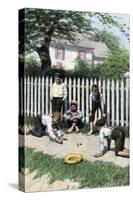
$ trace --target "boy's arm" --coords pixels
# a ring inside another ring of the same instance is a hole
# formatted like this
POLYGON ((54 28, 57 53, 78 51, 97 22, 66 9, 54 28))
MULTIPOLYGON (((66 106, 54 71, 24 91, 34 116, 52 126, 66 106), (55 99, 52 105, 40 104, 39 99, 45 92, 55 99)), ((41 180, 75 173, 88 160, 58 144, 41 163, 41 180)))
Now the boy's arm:
POLYGON ((103 131, 102 130, 101 128, 99 135, 100 149, 100 153, 99 153, 93 156, 97 158, 102 156, 106 153, 107 149, 107 148, 104 143, 104 138, 105 140, 104 135, 105 135, 103 131))
POLYGON ((83 118, 83 116, 82 112, 78 110, 77 115, 74 117, 73 118, 79 119, 79 120, 83 118))
POLYGON ((66 111, 66 113, 62 116, 67 120, 71 119, 70 111, 68 111, 70 110, 66 111))

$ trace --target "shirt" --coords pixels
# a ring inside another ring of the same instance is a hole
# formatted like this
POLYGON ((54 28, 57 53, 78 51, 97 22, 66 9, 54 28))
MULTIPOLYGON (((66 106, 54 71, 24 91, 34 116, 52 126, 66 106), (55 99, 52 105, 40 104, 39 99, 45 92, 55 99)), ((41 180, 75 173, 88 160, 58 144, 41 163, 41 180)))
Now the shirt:
POLYGON ((45 127, 46 125, 47 131, 47 132, 50 138, 54 140, 57 140, 55 139, 61 135, 61 131, 59 130, 56 131, 56 135, 55 136, 54 131, 52 125, 52 117, 49 115, 42 115, 42 123, 45 127))
POLYGON ((64 115, 64 118, 68 120, 71 119, 75 119, 73 118, 78 119, 82 119, 83 115, 81 111, 79 110, 75 111, 77 112, 72 112, 70 108, 64 115))
POLYGON ((110 127, 104 127, 100 128, 99 136, 100 148, 102 152, 105 148, 106 146, 107 148, 107 138, 110 138, 111 136, 112 130, 114 130, 110 127))
POLYGON ((65 84, 63 83, 58 84, 55 82, 52 87, 50 97, 51 95, 51 99, 54 97, 62 97, 64 101, 67 97, 67 89, 65 84))

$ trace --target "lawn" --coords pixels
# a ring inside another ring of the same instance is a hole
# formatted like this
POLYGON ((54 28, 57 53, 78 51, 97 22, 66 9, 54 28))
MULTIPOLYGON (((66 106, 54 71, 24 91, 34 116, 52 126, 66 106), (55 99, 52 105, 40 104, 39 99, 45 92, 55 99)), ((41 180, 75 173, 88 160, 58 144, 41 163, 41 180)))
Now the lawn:
POLYGON ((115 165, 111 163, 99 161, 90 161, 86 160, 74 165, 69 165, 64 163, 64 160, 60 158, 56 158, 53 156, 40 152, 34 151, 34 149, 26 147, 20 147, 19 150, 19 170, 21 170, 21 168, 29 168, 29 171, 32 172, 36 170, 36 174, 35 179, 41 177, 41 176, 46 174, 49 176, 50 180, 51 183, 55 181, 56 180, 62 180, 69 179, 80 183, 80 187, 82 188, 87 187, 92 188, 101 187, 122 186, 130 185, 129 184, 129 167, 120 167, 115 165), (25 157, 25 162, 24 160, 25 157))

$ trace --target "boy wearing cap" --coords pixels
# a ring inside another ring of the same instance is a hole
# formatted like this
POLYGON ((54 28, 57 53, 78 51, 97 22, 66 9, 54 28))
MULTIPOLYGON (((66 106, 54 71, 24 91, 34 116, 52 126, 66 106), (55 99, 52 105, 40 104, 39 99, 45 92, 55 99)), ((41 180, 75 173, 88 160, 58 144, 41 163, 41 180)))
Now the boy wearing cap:
POLYGON ((64 114, 64 118, 67 120, 69 128, 68 131, 70 133, 74 130, 76 130, 77 133, 79 130, 80 123, 82 119, 83 115, 81 111, 77 109, 78 104, 77 101, 72 101, 70 105, 71 106, 69 110, 64 114))
POLYGON ((99 157, 103 156, 107 151, 108 150, 110 150, 111 140, 112 138, 115 142, 115 155, 118 156, 125 157, 129 157, 129 150, 124 147, 125 141, 125 135, 124 131, 118 128, 113 128, 105 126, 106 120, 106 118, 104 117, 102 118, 98 120, 97 120, 95 125, 100 129, 99 135, 100 149, 100 153, 96 154, 95 156, 96 158, 99 157))
POLYGON ((50 97, 52 102, 52 112, 59 112, 60 114, 61 110, 62 104, 65 100, 67 97, 67 90, 66 85, 62 82, 61 78, 61 74, 60 73, 56 73, 55 76, 55 81, 52 86, 50 97))

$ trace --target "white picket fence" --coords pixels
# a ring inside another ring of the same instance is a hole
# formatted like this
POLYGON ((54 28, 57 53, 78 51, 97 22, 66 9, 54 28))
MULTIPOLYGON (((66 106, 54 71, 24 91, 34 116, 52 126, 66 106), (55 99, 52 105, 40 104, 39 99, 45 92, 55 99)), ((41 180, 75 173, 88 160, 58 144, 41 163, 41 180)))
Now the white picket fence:
MULTIPOLYGON (((89 114, 89 97, 90 89, 93 84, 97 84, 99 87, 99 91, 103 93, 104 100, 107 106, 108 120, 110 125, 114 125, 129 126, 129 79, 127 78, 121 81, 117 80, 96 80, 85 78, 65 78, 64 82, 67 86, 68 92, 68 97, 63 106, 62 114, 69 108, 69 104, 73 99, 78 100, 79 108, 83 113, 84 116, 82 120, 88 123, 89 119, 88 112, 89 114)), ((50 93, 51 87, 53 83, 53 77, 45 77, 43 76, 39 77, 35 77, 25 76, 24 79, 20 77, 20 87, 19 92, 20 96, 19 107, 20 115, 35 116, 42 114, 48 114, 52 112, 52 108, 50 98, 50 93)), ((96 119, 100 117, 100 111, 98 111, 96 115, 96 119)))

